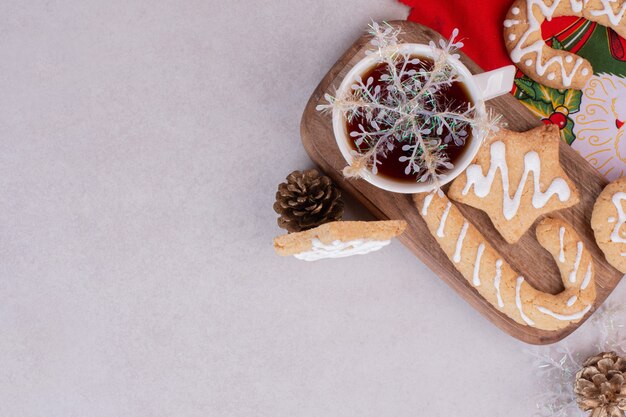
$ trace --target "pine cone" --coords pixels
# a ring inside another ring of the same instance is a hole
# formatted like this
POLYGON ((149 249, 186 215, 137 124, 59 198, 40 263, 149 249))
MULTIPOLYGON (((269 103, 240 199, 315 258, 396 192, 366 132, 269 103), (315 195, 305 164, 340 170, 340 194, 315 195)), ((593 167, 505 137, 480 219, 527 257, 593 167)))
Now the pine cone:
POLYGON ((287 182, 281 183, 276 194, 276 201, 273 208, 279 215, 278 226, 291 232, 296 232, 310 229, 325 223, 341 219, 343 215, 344 205, 339 189, 335 187, 330 178, 321 174, 315 169, 303 171, 294 171, 286 177, 287 182))
POLYGON ((577 374, 574 389, 579 407, 584 411, 593 410, 589 417, 623 417, 626 409, 626 359, 613 352, 605 352, 589 358, 583 363, 583 368, 577 374))

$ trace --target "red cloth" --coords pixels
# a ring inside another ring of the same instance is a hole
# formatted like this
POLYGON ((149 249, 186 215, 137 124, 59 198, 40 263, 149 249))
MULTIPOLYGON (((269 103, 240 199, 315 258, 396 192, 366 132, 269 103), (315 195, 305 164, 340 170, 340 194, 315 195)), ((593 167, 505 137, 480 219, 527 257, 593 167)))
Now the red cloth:
POLYGON ((434 29, 446 37, 450 36, 454 28, 458 28, 465 45, 462 50, 486 71, 511 64, 502 37, 502 23, 513 0, 399 0, 412 8, 408 20, 414 21, 434 29))
MULTIPOLYGON (((454 28, 458 28, 465 45, 462 51, 485 70, 495 69, 512 63, 505 48, 502 34, 503 28, 502 24, 508 10, 511 6, 513 0, 398 0, 412 8, 407 20, 418 22, 433 29, 440 33, 445 37, 449 37, 454 28)), ((573 17, 561 17, 542 23, 542 31, 545 40, 575 22, 577 18, 573 17)))

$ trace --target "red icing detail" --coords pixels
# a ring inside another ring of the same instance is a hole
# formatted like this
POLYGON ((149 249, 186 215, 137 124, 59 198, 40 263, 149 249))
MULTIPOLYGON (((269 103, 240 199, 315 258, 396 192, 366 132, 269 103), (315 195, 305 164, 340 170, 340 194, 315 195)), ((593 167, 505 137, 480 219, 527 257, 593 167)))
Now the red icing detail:
POLYGON ((619 129, 624 125, 624 122, 618 119, 616 119, 615 124, 618 130, 619 129))

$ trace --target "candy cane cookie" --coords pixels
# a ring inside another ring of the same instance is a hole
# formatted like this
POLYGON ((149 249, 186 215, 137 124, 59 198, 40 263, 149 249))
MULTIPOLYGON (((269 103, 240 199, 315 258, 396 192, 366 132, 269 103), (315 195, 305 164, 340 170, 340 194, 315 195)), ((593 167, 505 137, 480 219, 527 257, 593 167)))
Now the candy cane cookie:
POLYGON ((536 231, 538 241, 553 257, 558 266, 565 290, 555 295, 539 291, 532 286, 507 263, 485 238, 442 192, 433 194, 418 194, 413 197, 417 209, 427 225, 430 232, 455 267, 478 293, 502 313, 521 324, 545 330, 557 330, 579 321, 592 310, 596 294, 593 261, 576 231, 567 223, 560 219, 547 217, 538 224, 536 231))
POLYGON ((536 81, 549 87, 560 89, 582 89, 586 82, 593 74, 592 66, 587 60, 575 54, 562 50, 557 50, 547 46, 542 37, 541 24, 546 20, 561 16, 578 16, 611 28, 616 31, 619 36, 626 37, 626 20, 624 16, 626 9, 626 0, 515 0, 509 10, 503 23, 504 28, 503 32, 505 44, 512 60, 524 74, 536 81))

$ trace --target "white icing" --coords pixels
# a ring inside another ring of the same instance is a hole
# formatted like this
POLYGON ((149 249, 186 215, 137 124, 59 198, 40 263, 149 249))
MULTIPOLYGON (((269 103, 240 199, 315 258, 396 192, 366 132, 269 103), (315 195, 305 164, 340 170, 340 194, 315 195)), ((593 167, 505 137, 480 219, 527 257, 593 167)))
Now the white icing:
MULTIPOLYGON (((533 309, 537 308, 539 312, 547 315, 561 321, 568 321, 579 320, 590 310, 592 306, 580 303, 585 307, 582 311, 575 312, 572 314, 561 314, 543 306, 538 306, 535 299, 522 298, 521 290, 525 280, 523 276, 518 276, 515 285, 515 304, 522 322, 529 326, 536 326, 536 323, 526 314, 529 312, 536 314, 533 309)), ((460 216, 463 221, 461 228, 457 230, 456 245, 452 254, 451 245, 446 246, 446 252, 450 255, 452 260, 456 264, 463 262, 470 264, 469 254, 464 248, 465 240, 471 239, 467 236, 470 224, 467 220, 460 216)), ((506 166, 502 169, 498 164, 496 156, 494 163, 494 155, 492 151, 492 166, 486 176, 482 176, 477 179, 468 174, 468 183, 471 182, 475 187, 475 192, 478 194, 482 190, 491 188, 497 168, 501 169, 501 174, 504 185, 508 179, 508 174, 506 166), (493 165, 498 166, 493 170, 493 165)), ((505 265, 503 259, 497 258, 495 262, 495 271, 492 283, 495 290, 496 299, 493 304, 501 310, 505 309, 505 304, 501 287, 504 279, 506 289, 512 284, 508 276, 503 277, 503 266, 505 265)), ((480 287, 482 283, 481 270, 481 266, 482 258, 485 254, 487 244, 483 241, 476 249, 471 280, 473 286, 480 287)), ((583 242, 577 241, 577 251, 573 260, 572 270, 568 273, 568 280, 573 283, 578 280, 578 273, 581 266, 584 247, 583 242)), ((441 213, 437 230, 432 230, 433 234, 439 238, 445 238, 445 227, 452 205, 451 201, 446 201, 445 209, 441 213)), ((566 262, 566 257, 564 252, 566 243, 570 243, 564 239, 570 236, 567 227, 562 227, 559 227, 559 262, 562 263, 566 262)), ((561 301, 558 306, 553 307, 558 311, 568 310, 580 302, 579 294, 574 295, 565 300, 565 304, 561 301)), ((591 282, 593 265, 590 261, 587 265, 586 271, 579 287, 581 291, 586 289, 591 282)), ((525 172, 522 177, 522 184, 515 193, 515 195, 519 194, 519 190, 524 188, 523 184, 526 180, 527 176, 531 172, 540 178, 534 168, 533 162, 525 159, 525 172)), ((350 247, 350 242, 343 242, 335 241, 332 245, 338 246, 343 245, 344 249, 352 252, 354 248, 350 247)), ((424 201, 421 212, 424 215, 427 211, 429 202, 424 201)), ((465 269, 461 268, 468 281, 470 277, 465 265, 465 269)), ((507 187, 503 185, 506 195, 511 200, 507 187)), ((339 253, 332 257, 348 256, 347 254, 339 253)), ((500 160, 504 160, 505 155, 503 153, 499 155, 500 160)), ((531 195, 532 201, 536 203, 536 195, 531 195)), ((562 278, 565 283, 566 274, 564 271, 562 278)), ((361 245, 362 241, 355 241, 357 246, 361 245)), ((510 311, 505 314, 515 317, 510 311)), ((509 202, 508 205, 515 206, 514 202, 509 202)), ((572 261, 571 257, 568 255, 568 263, 572 261)), ((552 194, 558 194, 561 190, 557 190, 552 194)), ((488 252, 487 257, 492 256, 492 252, 488 252)), ((480 242, 472 239, 473 244, 480 242)), ((542 201, 550 197, 543 196, 542 201)), ((503 206, 507 206, 506 197, 503 206)), ((457 221, 454 217, 457 213, 453 213, 454 220, 457 221)), ((449 231, 448 234, 452 234, 455 232, 449 231)), ((553 188, 551 184, 547 189, 553 188)), ((482 273, 484 277, 485 272, 483 269, 482 273)), ((626 193, 624 193, 624 199, 626 199, 626 193)), ((531 295, 525 293, 524 296, 531 295)), ((624 220, 626 223, 626 214, 624 220)), ((568 187, 565 191, 569 191, 568 187)), ((385 244, 389 244, 388 240, 385 244)))
POLYGON ((560 227, 559 231, 560 249, 559 256, 559 260, 561 263, 565 262, 564 249, 564 240, 565 229, 564 227, 560 227))
POLYGON ((436 232, 438 237, 444 237, 444 231, 445 225, 451 206, 451 202, 448 202, 445 208, 441 218, 439 226, 437 232, 436 232))
POLYGON ((572 283, 576 282, 577 275, 581 260, 583 248, 583 244, 580 240, 578 243, 577 241, 577 250, 573 269, 570 274, 569 277, 569 281, 572 283))
POLYGON ((573 57, 571 55, 567 55, 565 58, 565 62, 567 63, 571 63, 573 61, 573 57))
POLYGON ((299 253, 294 255, 297 259, 308 261, 313 261, 325 258, 340 258, 360 254, 366 254, 380 249, 390 243, 390 240, 361 239, 349 241, 344 241, 336 240, 329 244, 325 244, 315 237, 312 241, 312 246, 311 250, 299 253))
POLYGON ((510 34, 508 37, 508 38, 510 41, 514 41, 516 39, 516 35, 514 34, 510 34))
POLYGON ((586 271, 585 275, 581 284, 581 290, 585 290, 590 282, 592 275, 592 263, 590 262, 586 271))
POLYGON ((509 28, 520 23, 520 21, 515 19, 508 19, 504 21, 504 27, 509 28))
POLYGON ((614 223, 616 220, 616 218, 614 217, 610 217, 606 220, 610 223, 614 223))
POLYGON ((612 201, 617 211, 617 221, 612 232, 610 236, 611 241, 615 243, 626 243, 626 239, 620 236, 620 229, 626 221, 626 214, 623 209, 622 200, 626 200, 626 192, 616 192, 612 197, 612 201))
POLYGON ((521 300, 520 292, 522 283, 524 282, 524 278, 520 276, 517 278, 516 287, 516 291, 515 298, 516 306, 520 314, 520 315, 524 322, 533 327, 535 323, 528 317, 526 315, 523 310, 521 300))
POLYGON ((581 12, 586 1, 589 1, 587 0, 570 0, 570 5, 572 8, 573 12, 577 13, 581 12))
POLYGON ((597 10, 591 10, 590 13, 593 16, 607 16, 607 17, 612 25, 614 26, 618 26, 623 17, 626 9, 626 2, 622 4, 617 14, 614 13, 610 3, 616 2, 614 0, 601 0, 602 6, 603 4, 603 9, 597 10))
POLYGON ((473 279, 472 282, 474 286, 480 286, 481 283, 479 273, 480 275, 480 264, 483 253, 485 249, 485 244, 481 243, 478 248, 474 265, 473 275, 473 279))
POLYGON ((584 76, 588 75, 589 71, 587 68, 583 68, 581 72, 582 75, 584 76))
POLYGON ((502 271, 501 268, 503 263, 502 259, 498 259, 495 264, 496 272, 493 283, 496 291, 497 300, 499 309, 504 307, 504 303, 501 296, 500 288, 500 284, 502 275, 502 271))
POLYGON ((461 254, 463 242, 469 225, 467 221, 465 221, 463 225, 459 235, 457 239, 455 250, 453 257, 453 261, 458 264, 461 260, 461 254))
MULTIPOLYGON (((573 78, 579 67, 583 64, 584 60, 578 57, 571 71, 568 74, 565 68, 562 55, 558 54, 549 59, 544 64, 543 53, 543 48, 547 47, 544 41, 540 39, 530 45, 524 46, 531 34, 541 29, 541 23, 537 18, 532 6, 538 6, 543 16, 549 21, 562 0, 554 0, 551 6, 547 6, 543 0, 526 0, 528 26, 527 30, 523 33, 516 45, 510 53, 512 59, 515 63, 519 63, 525 55, 532 53, 536 54, 535 61, 535 70, 538 75, 542 76, 552 64, 556 63, 560 66, 562 80, 565 87, 570 86, 573 78)), ((584 0, 569 0, 572 10, 576 13, 582 11, 584 0)), ((504 26, 508 28, 512 26, 511 21, 505 19, 504 26)))
POLYGON ((552 72, 550 73, 549 73, 547 77, 549 81, 550 80, 554 80, 556 78, 556 74, 552 72))
POLYGON ((532 59, 528 59, 525 61, 525 65, 527 66, 531 66, 533 64, 533 60, 532 59))
POLYGON ((566 321, 579 320, 591 309, 591 305, 587 305, 583 310, 573 314, 569 315, 564 315, 556 313, 552 311, 547 308, 540 306, 537 307, 538 310, 543 313, 551 316, 557 319, 557 320, 566 321))
POLYGON ((533 172, 533 180, 534 188, 531 200, 533 207, 538 209, 544 207, 553 195, 557 195, 561 202, 567 201, 570 197, 571 192, 567 183, 563 178, 554 178, 544 193, 540 188, 541 162, 537 152, 531 151, 524 156, 524 172, 513 197, 510 196, 509 189, 508 166, 506 162, 505 144, 499 140, 491 144, 491 164, 487 175, 483 177, 481 165, 471 164, 466 170, 467 182, 462 192, 465 196, 473 185, 476 197, 483 198, 489 194, 498 169, 500 170, 503 190, 503 214, 506 220, 511 220, 516 214, 520 206, 522 195, 529 173, 533 172))
POLYGON ((572 307, 570 306, 574 305, 578 298, 576 295, 574 295, 568 299, 566 303, 568 307, 572 307))
POLYGON ((430 205, 434 196, 435 195, 431 193, 424 198, 421 214, 426 217, 428 208, 430 205))
POLYGON ((513 7, 511 10, 512 14, 514 15, 518 15, 520 13, 520 9, 517 7, 513 7))

